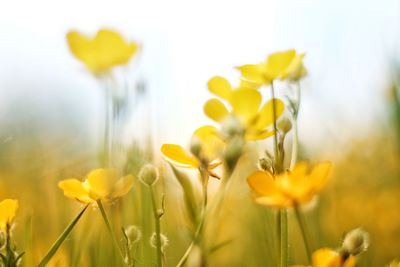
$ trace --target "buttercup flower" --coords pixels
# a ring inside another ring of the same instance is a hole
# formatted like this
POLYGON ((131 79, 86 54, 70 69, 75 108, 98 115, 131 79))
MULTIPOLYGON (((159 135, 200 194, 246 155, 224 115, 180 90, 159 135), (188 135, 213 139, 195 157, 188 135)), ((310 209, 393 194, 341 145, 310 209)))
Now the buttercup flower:
POLYGON ((79 60, 91 71, 95 74, 101 74, 107 72, 112 68, 119 65, 124 65, 128 63, 131 58, 138 51, 139 45, 133 42, 128 42, 117 32, 107 29, 102 29, 97 32, 96 36, 92 38, 76 31, 70 31, 67 35, 67 39, 69 47, 74 56, 79 60))
MULTIPOLYGON (((231 106, 231 110, 230 112, 221 101, 215 98, 208 100, 204 106, 204 112, 209 118, 217 122, 222 123, 230 116, 236 117, 242 125, 245 133, 245 138, 248 140, 261 140, 273 135, 274 131, 266 129, 273 124, 273 102, 275 105, 276 118, 282 115, 284 110, 284 105, 282 101, 278 99, 268 101, 260 108, 262 97, 260 93, 253 89, 238 89, 230 91, 224 89, 219 91, 217 89, 213 89, 216 94, 228 101, 231 106)), ((218 83, 223 85, 223 82, 218 83)))
POLYGON ((10 199, 6 199, 1 202, 0 203, 0 230, 4 230, 8 227, 12 225, 16 212, 18 208, 18 201, 16 200, 10 199))
POLYGON ((287 51, 274 53, 269 56, 266 61, 258 64, 249 64, 238 67, 238 69, 241 73, 244 79, 252 82, 259 85, 269 85, 272 81, 277 79, 282 80, 297 80, 305 76, 307 72, 302 62, 304 54, 297 54, 295 50, 289 50, 287 51))
POLYGON ((89 173, 83 182, 75 178, 63 180, 58 183, 58 186, 64 191, 64 195, 70 198, 78 200, 80 202, 87 204, 95 204, 99 200, 108 202, 125 195, 129 192, 133 185, 134 179, 132 175, 123 176, 122 178, 118 179, 117 171, 113 169, 95 169, 89 173))
POLYGON ((181 167, 192 168, 198 168, 202 166, 206 168, 210 171, 219 165, 221 163, 218 159, 219 155, 219 151, 221 151, 224 144, 223 140, 219 137, 218 132, 216 128, 212 126, 202 126, 193 133, 191 149, 192 155, 185 151, 185 149, 178 145, 174 144, 162 144, 161 151, 165 158, 167 160, 173 164, 181 167))
POLYGON ((327 183, 331 168, 331 163, 327 161, 318 164, 311 169, 307 162, 301 162, 296 165, 293 171, 286 171, 274 177, 269 171, 257 171, 248 177, 248 184, 257 195, 256 202, 263 205, 281 208, 287 208, 292 206, 309 202, 325 185, 327 183))
POLYGON ((337 251, 327 248, 321 248, 314 252, 312 258, 312 266, 315 267, 354 267, 355 265, 356 259, 355 257, 351 255, 348 257, 344 259, 337 251))

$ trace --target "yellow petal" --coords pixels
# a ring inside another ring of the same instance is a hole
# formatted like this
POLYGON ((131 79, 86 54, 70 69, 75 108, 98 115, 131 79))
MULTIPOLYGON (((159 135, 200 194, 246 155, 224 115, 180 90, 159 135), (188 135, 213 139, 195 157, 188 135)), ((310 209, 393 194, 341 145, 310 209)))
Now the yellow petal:
POLYGON ((265 75, 266 69, 266 65, 264 64, 246 64, 248 65, 244 65, 237 68, 241 73, 242 77, 246 80, 248 80, 260 85, 263 84, 268 84, 272 81, 268 79, 267 80, 265 75))
POLYGON ((0 228, 5 228, 9 223, 9 226, 13 222, 16 212, 18 208, 18 201, 16 200, 10 199, 6 199, 1 202, 0 203, 0 228))
POLYGON ((224 99, 229 101, 232 91, 232 87, 230 83, 224 78, 219 76, 214 76, 216 77, 211 78, 208 83, 208 87, 209 91, 218 96, 224 99))
POLYGON ((229 113, 225 106, 222 102, 217 99, 211 99, 207 101, 204 106, 204 113, 211 119, 217 122, 222 122, 229 114, 229 113))
POLYGON ((306 70, 302 62, 303 58, 304 58, 304 54, 299 54, 294 57, 289 65, 282 74, 280 78, 280 79, 284 79, 288 78, 292 80, 297 80, 306 75, 306 70))
POLYGON ((170 161, 172 164, 177 165, 182 167, 193 168, 197 168, 199 167, 199 163, 197 159, 196 158, 189 155, 187 153, 181 146, 174 144, 163 144, 161 148, 161 151, 168 161, 170 161))
POLYGON ((70 198, 75 199, 84 203, 89 203, 94 201, 89 197, 89 193, 88 192, 84 187, 82 183, 82 182, 77 179, 68 179, 61 181, 58 183, 58 187, 62 189, 64 191, 64 195, 70 198))
POLYGON ((356 265, 356 257, 352 255, 350 255, 345 261, 342 266, 343 267, 355 267, 356 265))
POLYGON ((118 198, 123 196, 127 194, 131 189, 134 183, 134 176, 132 175, 126 175, 128 176, 121 177, 117 182, 114 187, 114 189, 111 198, 118 198))
POLYGON ((279 78, 284 72, 288 66, 289 66, 296 54, 295 50, 289 50, 287 51, 281 52, 277 52, 270 55, 267 60, 267 77, 272 80, 279 78))
POLYGON ((309 178, 315 190, 318 191, 322 189, 328 181, 329 175, 331 171, 332 167, 332 163, 328 161, 324 161, 316 165, 312 170, 309 176, 309 178))
POLYGON ((218 130, 213 126, 212 126, 206 125, 208 126, 204 126, 200 127, 194 132, 193 137, 197 138, 200 140, 201 144, 201 150, 202 156, 206 157, 210 162, 214 160, 220 155, 220 151, 222 151, 224 144, 223 140, 220 138, 218 130))
POLYGON ((258 197, 255 199, 255 202, 261 205, 278 208, 288 208, 293 206, 293 203, 291 199, 284 196, 284 195, 278 193, 270 196, 266 196, 258 197))
POLYGON ((321 248, 323 249, 319 249, 313 253, 312 258, 312 266, 315 267, 341 267, 341 258, 339 254, 335 251, 331 249, 325 248, 321 248))
POLYGON ((105 169, 101 168, 97 169, 91 171, 88 175, 86 180, 84 186, 86 185, 87 189, 89 189, 89 193, 90 197, 96 199, 96 200, 104 198, 110 195, 115 184, 118 178, 117 170, 113 169, 105 169))
POLYGON ((238 89, 233 92, 230 103, 231 103, 233 109, 233 113, 241 120, 246 124, 254 122, 252 121, 255 117, 258 111, 261 102, 262 96, 258 91, 251 89, 238 89))
POLYGON ((273 99, 271 99, 263 105, 263 106, 258 113, 257 119, 254 128, 260 130, 264 129, 269 126, 273 124, 274 120, 274 107, 275 109, 275 115, 277 120, 283 113, 285 108, 284 104, 281 100, 277 99, 271 100, 273 99))
POLYGON ((277 189, 274 183, 274 180, 272 176, 269 172, 260 171, 256 171, 247 178, 247 181, 252 190, 256 192, 257 194, 265 196, 268 196, 276 194, 277 189))
POLYGON ((263 131, 247 131, 245 135, 245 139, 249 141, 252 141, 263 140, 274 135, 275 133, 272 129, 271 131, 265 130, 261 130, 263 131))

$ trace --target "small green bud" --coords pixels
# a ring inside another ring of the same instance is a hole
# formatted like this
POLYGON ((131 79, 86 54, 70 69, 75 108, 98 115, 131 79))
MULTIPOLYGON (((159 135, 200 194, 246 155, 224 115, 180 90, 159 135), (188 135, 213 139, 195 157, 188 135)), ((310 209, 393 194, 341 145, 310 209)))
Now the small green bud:
POLYGON ((232 171, 243 152, 244 142, 243 138, 238 136, 234 138, 227 144, 227 145, 224 152, 224 159, 227 164, 227 165, 231 171, 232 171))
POLYGON ((283 119, 279 121, 277 127, 278 125, 278 129, 284 133, 285 134, 286 134, 292 129, 292 125, 291 121, 287 118, 283 118, 283 119))
POLYGON ((155 184, 158 181, 159 177, 158 170, 151 164, 145 164, 147 165, 143 166, 139 173, 139 180, 146 185, 151 186, 155 184))
MULTIPOLYGON (((163 253, 168 245, 169 241, 167 237, 163 234, 160 234, 160 245, 163 253)), ((150 239, 150 244, 153 248, 157 248, 157 238, 156 233, 153 233, 150 239)))
POLYGON ((129 225, 124 231, 126 236, 131 244, 137 243, 140 240, 142 235, 140 230, 137 226, 133 225, 129 225))
POLYGON ((345 237, 342 245, 342 249, 349 254, 353 255, 357 255, 367 250, 367 249, 369 245, 369 234, 360 228, 357 228, 347 233, 345 237))

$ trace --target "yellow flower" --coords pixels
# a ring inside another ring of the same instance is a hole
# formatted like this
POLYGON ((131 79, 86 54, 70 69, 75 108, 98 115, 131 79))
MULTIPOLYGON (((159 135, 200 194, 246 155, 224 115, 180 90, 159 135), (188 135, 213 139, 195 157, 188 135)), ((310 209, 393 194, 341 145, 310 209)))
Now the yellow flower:
POLYGON ((282 115, 284 110, 284 105, 282 101, 278 99, 268 101, 260 108, 262 97, 258 91, 248 88, 240 88, 233 91, 229 83, 221 77, 215 77, 209 81, 209 88, 211 92, 224 99, 231 105, 231 112, 226 107, 220 100, 213 98, 207 101, 204 106, 204 113, 211 119, 220 123, 224 122, 229 116, 233 116, 239 120, 245 132, 245 138, 248 140, 261 140, 273 135, 274 131, 266 129, 273 124, 273 103, 275 104, 276 118, 282 115))
POLYGON ((180 167, 193 168, 200 168, 203 164, 206 169, 211 170, 218 166, 221 163, 218 159, 219 155, 219 151, 221 151, 224 143, 220 137, 216 128, 212 126, 202 126, 196 130, 193 134, 192 139, 191 149, 192 155, 185 151, 185 149, 178 145, 174 144, 162 144, 161 151, 165 158, 167 160, 173 164, 180 167))
POLYGON ((118 179, 117 171, 113 169, 95 169, 88 174, 86 179, 82 182, 80 180, 73 178, 64 180, 59 182, 58 186, 64 191, 64 195, 68 197, 79 201, 86 204, 95 204, 99 200, 107 202, 123 196, 129 192, 133 185, 134 178, 131 174, 118 179))
POLYGON ((328 178, 331 168, 331 163, 327 161, 317 164, 315 167, 311 168, 307 162, 301 162, 296 165, 293 171, 286 171, 274 177, 271 173, 263 171, 257 171, 248 177, 248 183, 255 193, 257 193, 256 202, 263 205, 281 208, 291 207, 295 205, 307 203, 324 187, 328 180, 328 178))
POLYGON ((355 265, 356 259, 355 257, 351 255, 345 259, 341 256, 338 252, 328 248, 321 248, 314 252, 312 258, 312 266, 315 267, 354 267, 355 265))
POLYGON ((10 226, 13 222, 16 212, 18 208, 18 201, 16 200, 10 199, 6 199, 1 202, 0 203, 0 230, 3 230, 10 226))
POLYGON ((91 71, 95 74, 101 74, 107 72, 115 66, 127 64, 131 58, 137 51, 139 47, 137 43, 125 41, 119 33, 108 29, 100 29, 94 38, 87 36, 76 31, 70 31, 67 35, 67 39, 69 47, 74 56, 84 64, 91 71))
POLYGON ((297 80, 308 74, 302 62, 304 54, 297 54, 295 50, 289 50, 287 51, 274 53, 269 56, 266 61, 258 64, 251 64, 245 65, 238 67, 238 68, 242 75, 245 80, 248 80, 260 85, 264 84, 269 85, 272 81, 277 79, 282 80, 297 80))

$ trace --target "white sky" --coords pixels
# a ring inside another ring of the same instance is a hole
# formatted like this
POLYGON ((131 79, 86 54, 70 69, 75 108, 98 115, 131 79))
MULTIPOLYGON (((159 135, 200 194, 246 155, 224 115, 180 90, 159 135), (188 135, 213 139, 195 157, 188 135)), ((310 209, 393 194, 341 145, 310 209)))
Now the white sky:
MULTIPOLYGON (((65 1, 45 0, 9 1, 1 0, 0 17, 0 118, 10 115, 9 103, 17 98, 21 109, 35 109, 50 116, 55 122, 61 120, 66 112, 79 115, 79 119, 88 121, 93 134, 99 128, 93 127, 98 117, 100 96, 97 83, 83 71, 80 65, 70 54, 65 42, 65 33, 72 28, 91 33, 104 26, 119 30, 128 38, 142 42, 144 49, 139 61, 131 69, 132 79, 143 78, 149 83, 153 114, 153 129, 163 130, 156 133, 158 145, 163 142, 175 142, 185 144, 194 128, 208 122, 202 112, 202 105, 210 95, 206 88, 206 81, 214 75, 222 74, 235 79, 234 66, 261 61, 271 52, 292 48, 308 53, 305 61, 311 75, 303 83, 304 104, 301 116, 301 134, 305 139, 323 141, 327 138, 326 129, 347 138, 355 134, 354 129, 363 129, 378 120, 383 111, 384 89, 388 84, 390 59, 399 51, 399 2, 395 0, 376 1, 360 0, 339 0, 333 1, 311 0, 266 0, 230 1, 206 0, 198 1, 182 0, 118 1, 82 0, 65 1)), ((142 125, 134 126, 139 132, 142 125)))

